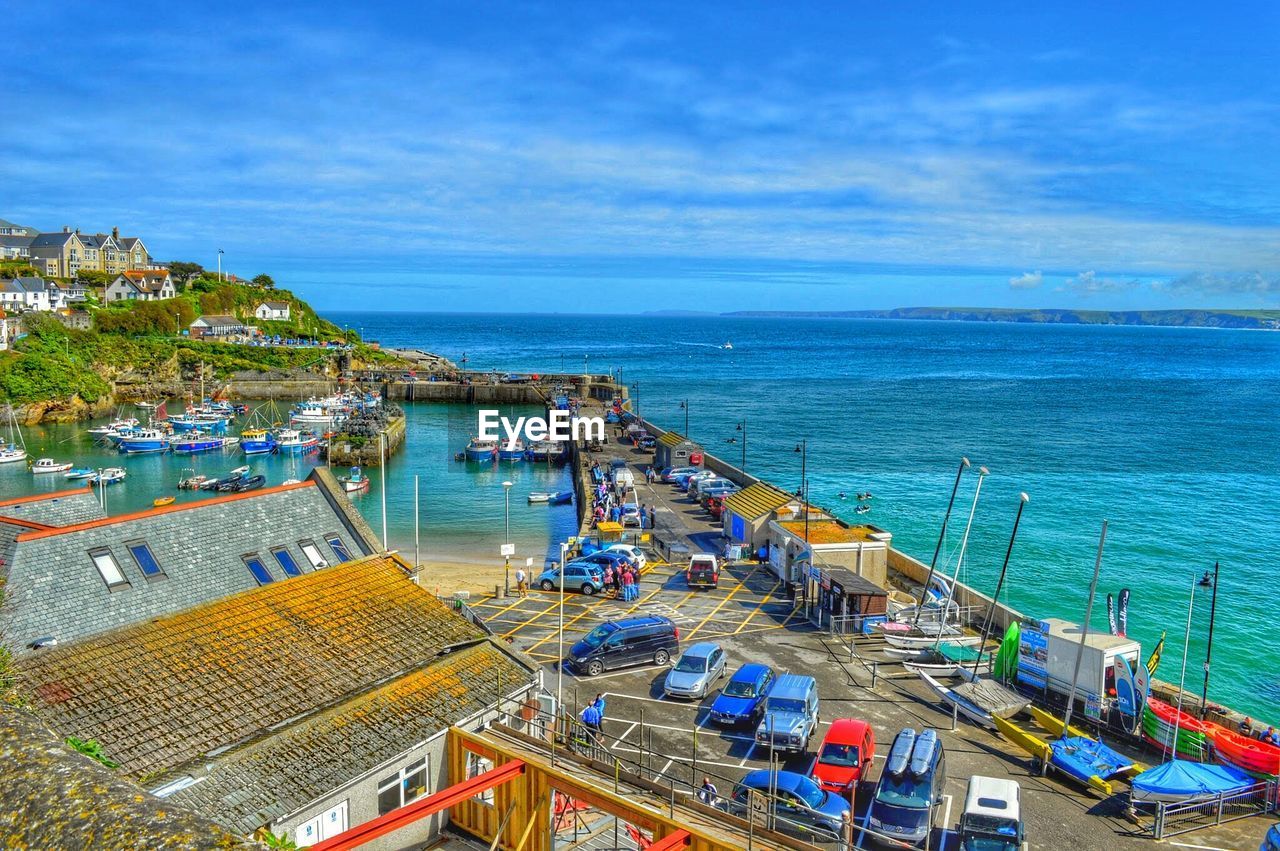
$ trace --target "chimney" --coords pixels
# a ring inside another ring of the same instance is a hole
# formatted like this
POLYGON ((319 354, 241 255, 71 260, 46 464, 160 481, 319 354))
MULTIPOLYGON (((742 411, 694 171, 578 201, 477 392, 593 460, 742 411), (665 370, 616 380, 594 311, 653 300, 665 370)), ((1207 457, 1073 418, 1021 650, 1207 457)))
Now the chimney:
POLYGON ((63 227, 63 233, 70 233, 70 227, 65 225, 63 227))
POLYGON ((112 236, 115 240, 119 241, 119 231, 118 227, 113 227, 112 232, 112 236))

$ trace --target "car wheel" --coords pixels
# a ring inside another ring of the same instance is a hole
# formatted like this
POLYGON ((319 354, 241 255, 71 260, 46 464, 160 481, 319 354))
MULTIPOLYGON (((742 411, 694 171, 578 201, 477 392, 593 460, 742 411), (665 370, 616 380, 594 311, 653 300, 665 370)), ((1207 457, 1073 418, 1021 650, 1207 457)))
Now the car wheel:
POLYGON ((554 584, 550 579, 541 581, 541 586, 542 590, 546 591, 550 591, 554 590, 554 584))
POLYGON ((669 662, 670 656, 668 652, 664 649, 660 649, 655 652, 653 659, 656 665, 665 665, 669 662))
POLYGON ((596 589, 592 584, 588 583, 584 583, 581 588, 581 592, 585 595, 590 596, 596 594, 596 589))
POLYGON ((601 661, 597 660, 592 660, 586 667, 586 673, 592 677, 600 675, 603 671, 603 665, 601 661))

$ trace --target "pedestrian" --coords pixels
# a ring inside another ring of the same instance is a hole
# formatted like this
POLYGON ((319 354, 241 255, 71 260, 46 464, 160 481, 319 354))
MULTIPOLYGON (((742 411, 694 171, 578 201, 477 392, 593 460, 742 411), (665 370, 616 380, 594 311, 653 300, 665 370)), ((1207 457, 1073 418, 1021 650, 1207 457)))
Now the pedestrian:
POLYGON ((718 798, 718 789, 711 780, 709 776, 703 776, 702 785, 698 791, 697 795, 700 802, 707 806, 714 806, 718 798))
POLYGON ((1253 736, 1253 730, 1250 716, 1247 716, 1239 723, 1238 730, 1241 735, 1252 738, 1253 736))
POLYGON ((641 530, 645 529, 646 511, 646 507, 642 502, 639 507, 639 521, 641 530))
POLYGON ((588 733, 592 737, 596 744, 600 744, 600 736, 602 732, 602 716, 598 707, 593 702, 584 708, 580 716, 580 720, 588 733))
POLYGON ((614 582, 614 570, 612 565, 606 565, 603 574, 603 580, 604 590, 607 592, 613 588, 614 582))
POLYGON ((649 528, 652 529, 656 528, 656 515, 655 508, 651 505, 648 510, 649 528))
POLYGON ((597 694, 591 704, 599 710, 601 725, 602 725, 606 712, 606 702, 603 693, 597 693, 597 694))
POLYGON ((624 602, 633 599, 632 595, 634 590, 633 579, 630 571, 625 569, 622 571, 621 582, 624 602))
POLYGON ((522 597, 527 596, 527 577, 523 568, 518 568, 515 575, 516 581, 516 588, 518 596, 522 597))

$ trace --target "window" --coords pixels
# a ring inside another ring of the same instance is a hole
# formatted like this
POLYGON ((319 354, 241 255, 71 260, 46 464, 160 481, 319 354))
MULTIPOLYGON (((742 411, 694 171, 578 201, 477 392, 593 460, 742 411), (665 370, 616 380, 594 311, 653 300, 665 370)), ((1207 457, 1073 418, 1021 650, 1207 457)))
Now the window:
POLYGON ((154 579, 165 578, 166 574, 159 564, 148 544, 140 541, 126 542, 126 546, 145 578, 149 580, 154 579))
POLYGON ((416 800, 427 793, 428 763, 425 757, 379 781, 378 798, 379 815, 383 815, 416 800))
POLYGON ((315 543, 309 540, 299 541, 299 547, 307 558, 313 569, 320 569, 328 566, 328 562, 324 559, 315 543))
POLYGON ((243 556, 244 562, 259 585, 264 585, 273 582, 274 578, 270 573, 262 559, 256 553, 243 556))
POLYGON ((272 553, 281 568, 287 576, 301 576, 301 571, 292 555, 286 548, 280 547, 272 550, 272 553))
POLYGON ((129 587, 130 584, 109 549, 102 548, 89 551, 91 559, 109 590, 129 587))
POLYGON ((348 549, 340 537, 335 533, 325 534, 325 539, 334 552, 340 563, 350 561, 352 558, 348 549))
MULTIPOLYGON (((467 752, 467 778, 471 779, 493 769, 493 761, 473 752, 467 752)), ((492 806, 494 802, 494 790, 490 788, 472 797, 473 799, 481 803, 492 806)))

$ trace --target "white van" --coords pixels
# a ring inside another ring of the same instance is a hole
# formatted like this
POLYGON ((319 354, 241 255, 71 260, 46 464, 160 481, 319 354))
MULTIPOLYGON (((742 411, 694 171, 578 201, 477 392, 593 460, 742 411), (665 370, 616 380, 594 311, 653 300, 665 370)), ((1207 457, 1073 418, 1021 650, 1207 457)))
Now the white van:
POLYGON ((629 468, 615 469, 613 473, 615 487, 621 490, 624 486, 628 490, 634 490, 635 486, 635 479, 633 471, 629 468))
POLYGON ((1020 815, 1020 786, 1013 780, 974 775, 969 780, 964 812, 959 827, 961 851, 1021 851, 1025 846, 1024 830, 1020 815))

